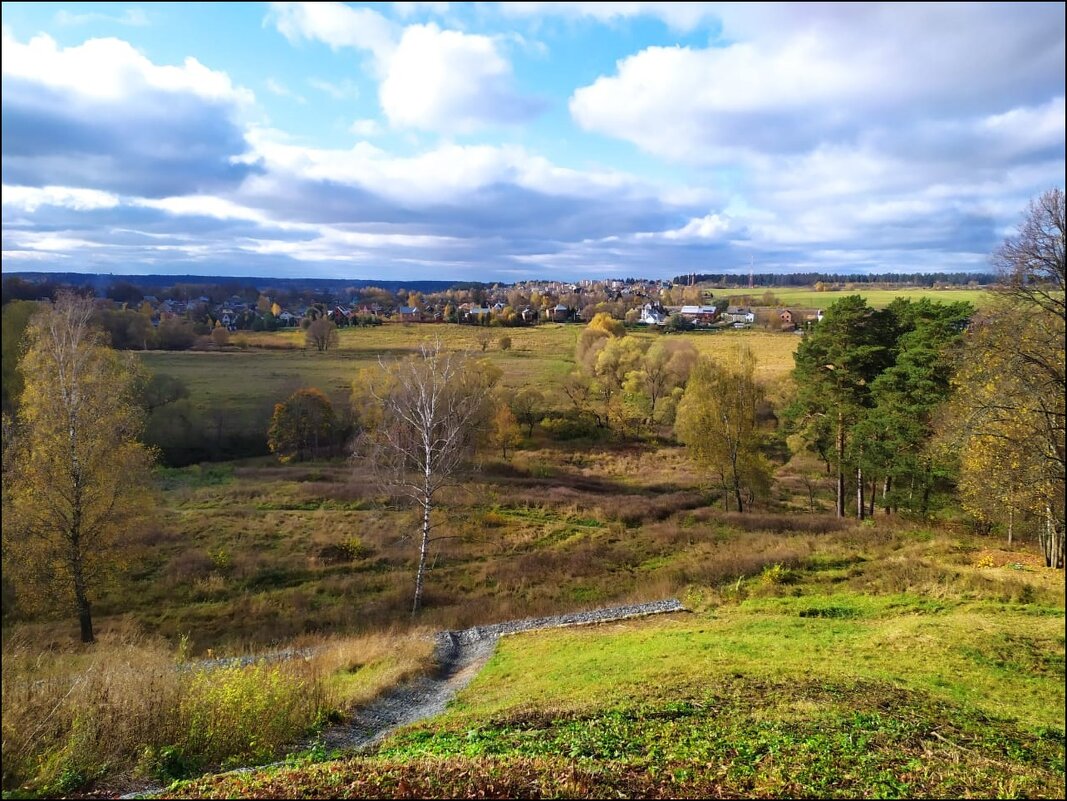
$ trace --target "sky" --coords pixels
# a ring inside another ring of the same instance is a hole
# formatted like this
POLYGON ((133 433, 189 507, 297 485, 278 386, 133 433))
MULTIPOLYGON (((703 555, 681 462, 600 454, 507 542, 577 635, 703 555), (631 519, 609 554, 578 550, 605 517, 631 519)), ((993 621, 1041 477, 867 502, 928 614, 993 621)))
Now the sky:
POLYGON ((126 4, 3 3, 2 10, 2 270, 494 281, 672 276, 692 273, 989 271, 989 254, 1016 228, 1032 197, 1065 183, 1065 4, 978 4, 462 3, 126 4))

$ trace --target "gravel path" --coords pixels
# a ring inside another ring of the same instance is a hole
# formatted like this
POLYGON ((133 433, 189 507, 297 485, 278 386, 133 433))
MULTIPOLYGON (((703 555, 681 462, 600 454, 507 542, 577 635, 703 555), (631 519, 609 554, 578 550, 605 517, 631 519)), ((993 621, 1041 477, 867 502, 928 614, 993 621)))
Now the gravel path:
POLYGON ((359 749, 374 745, 397 728, 440 714, 454 695, 467 686, 492 654, 500 637, 532 630, 595 624, 651 615, 685 611, 681 603, 674 599, 649 603, 616 607, 547 617, 518 620, 455 631, 444 631, 436 635, 435 658, 438 668, 434 675, 420 678, 396 688, 356 713, 346 722, 327 729, 319 739, 329 749, 359 749))
MULTIPOLYGON (((347 721, 329 727, 314 741, 303 743, 308 748, 319 742, 329 750, 365 750, 375 745, 398 728, 440 714, 455 695, 469 684, 492 654, 500 637, 533 630, 588 625, 668 613, 687 611, 677 599, 614 607, 554 616, 524 619, 454 631, 439 632, 435 637, 435 660, 438 666, 434 673, 400 685, 356 712, 347 721)), ((164 788, 153 788, 125 795, 120 798, 137 798, 160 792, 164 788)), ((283 762, 237 769, 228 773, 240 773, 284 764, 283 762)))

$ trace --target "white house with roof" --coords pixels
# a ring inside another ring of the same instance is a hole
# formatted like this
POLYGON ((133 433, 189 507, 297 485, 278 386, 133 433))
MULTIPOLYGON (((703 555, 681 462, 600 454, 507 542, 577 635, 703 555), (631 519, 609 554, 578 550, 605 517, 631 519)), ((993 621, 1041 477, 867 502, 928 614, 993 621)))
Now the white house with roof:
POLYGON ((643 305, 638 323, 646 325, 656 325, 661 326, 666 324, 668 317, 667 313, 660 307, 650 303, 643 305))
POLYGON ((756 316, 754 311, 750 308, 735 306, 728 306, 726 311, 722 316, 724 321, 738 325, 751 325, 755 323, 756 316))

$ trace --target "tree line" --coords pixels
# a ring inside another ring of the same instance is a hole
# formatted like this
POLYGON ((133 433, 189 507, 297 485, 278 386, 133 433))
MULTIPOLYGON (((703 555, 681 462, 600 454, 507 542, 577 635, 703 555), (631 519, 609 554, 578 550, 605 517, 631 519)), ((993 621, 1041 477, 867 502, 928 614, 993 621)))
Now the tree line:
MULTIPOLYGON (((846 273, 797 272, 793 273, 754 273, 751 277, 751 287, 780 287, 813 286, 820 283, 828 285, 842 285, 853 284, 866 285, 879 284, 891 286, 919 286, 923 287, 946 286, 987 286, 997 283, 998 275, 994 272, 928 272, 846 273)), ((712 273, 704 272, 675 276, 672 280, 674 284, 709 283, 724 287, 742 288, 749 286, 749 273, 742 271, 712 273)))

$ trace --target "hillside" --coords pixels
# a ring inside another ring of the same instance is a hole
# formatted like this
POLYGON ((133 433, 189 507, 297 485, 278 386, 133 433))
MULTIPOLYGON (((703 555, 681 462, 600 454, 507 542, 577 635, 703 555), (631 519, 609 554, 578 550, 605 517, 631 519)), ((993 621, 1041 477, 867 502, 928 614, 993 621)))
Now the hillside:
MULTIPOLYGON (((368 756, 278 767, 263 772, 206 779, 170 789, 174 797, 378 797, 463 796, 823 797, 994 796, 1061 797, 1064 791, 1064 625, 1062 597, 1041 575, 1018 563, 933 576, 934 564, 915 553, 920 531, 899 537, 891 553, 876 559, 815 559, 801 571, 769 569, 720 593, 690 592, 695 613, 584 629, 524 634, 504 639, 484 669, 441 717, 401 730, 368 756), (846 589, 858 574, 888 572, 906 575, 910 565, 942 587, 869 595, 846 589), (974 580, 980 576, 1004 589, 1014 584, 1039 601, 981 600, 974 580)), ((934 545, 943 571, 961 543, 938 538, 934 545)))

